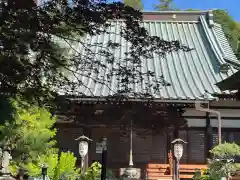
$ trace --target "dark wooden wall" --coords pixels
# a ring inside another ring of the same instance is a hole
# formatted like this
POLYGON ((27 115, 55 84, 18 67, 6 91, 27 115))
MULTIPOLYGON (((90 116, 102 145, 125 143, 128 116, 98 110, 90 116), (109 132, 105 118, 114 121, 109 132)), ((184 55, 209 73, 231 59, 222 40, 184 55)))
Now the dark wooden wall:
MULTIPOLYGON (((89 153, 87 161, 91 164, 92 162, 101 160, 101 154, 96 154, 96 143, 102 139, 102 137, 107 137, 108 141, 108 168, 116 170, 120 168, 127 167, 129 158, 129 136, 123 136, 117 124, 113 127, 105 126, 108 122, 119 116, 115 110, 116 109, 108 109, 109 112, 115 112, 113 113, 107 113, 106 116, 93 115, 97 108, 83 106, 70 114, 75 116, 76 123, 57 124, 58 131, 57 134, 58 147, 63 151, 67 151, 68 150, 73 151, 78 158, 80 164, 80 158, 78 152, 78 142, 74 140, 82 135, 90 137, 93 141, 89 146, 89 153)), ((206 127, 201 127, 175 128, 176 131, 172 130, 171 132, 165 133, 161 131, 153 134, 148 130, 145 134, 141 129, 136 129, 136 132, 133 137, 133 159, 135 167, 144 168, 149 163, 159 163, 164 164, 168 163, 168 159, 167 154, 171 148, 171 141, 178 136, 180 138, 189 143, 184 145, 184 153, 180 163, 191 164, 206 164, 206 158, 210 156, 209 151, 212 147, 218 144, 218 139, 217 128, 212 128, 210 121, 209 114, 206 114, 206 117, 202 117, 201 121, 206 121, 206 127), (141 135, 138 134, 141 130, 141 135)), ((230 142, 234 141, 240 145, 240 130, 238 129, 222 128, 222 142, 230 142)), ((170 112, 168 119, 165 120, 165 123, 170 120, 175 121, 179 121, 178 117, 174 116, 174 113, 170 112)), ((148 115, 144 114, 138 116, 144 116, 147 122, 150 122, 151 113, 149 110, 148 115)), ((163 122, 161 118, 159 118, 159 126, 163 122)))
MULTIPOLYGON (((100 141, 103 136, 108 137, 108 164, 114 166, 127 165, 129 156, 129 136, 121 136, 119 129, 97 128, 91 128, 91 137, 94 141, 90 144, 89 155, 89 161, 90 165, 93 161, 101 161, 101 154, 96 154, 96 142, 100 141)), ((149 163, 168 163, 167 152, 168 151, 167 144, 171 142, 173 135, 169 140, 166 134, 161 134, 151 135, 150 133, 138 135, 139 134, 134 133, 133 140, 133 159, 136 166, 149 163)), ((197 164, 202 164, 206 163, 207 154, 207 149, 206 142, 208 139, 207 134, 205 128, 189 128, 185 129, 179 130, 179 137, 188 142, 184 147, 184 153, 180 163, 197 164)), ((62 125, 58 127, 57 139, 59 146, 62 151, 66 151, 69 150, 74 152, 77 157, 79 157, 78 152, 78 144, 75 140, 77 137, 83 134, 83 129, 85 128, 74 126, 64 126, 62 125)), ((231 142, 235 141, 236 143, 240 144, 240 131, 237 129, 223 129, 222 138, 223 142, 231 142)), ((212 142, 213 146, 218 144, 217 129, 213 127, 212 142)))

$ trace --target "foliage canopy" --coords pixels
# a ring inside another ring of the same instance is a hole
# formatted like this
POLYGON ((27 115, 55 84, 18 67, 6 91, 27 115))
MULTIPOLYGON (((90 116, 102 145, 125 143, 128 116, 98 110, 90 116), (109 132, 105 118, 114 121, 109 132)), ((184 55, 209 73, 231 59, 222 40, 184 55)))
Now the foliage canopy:
POLYGON ((239 60, 240 58, 240 24, 233 20, 233 19, 228 13, 227 11, 223 10, 215 10, 213 11, 214 15, 214 21, 217 23, 221 24, 225 34, 230 44, 238 58, 239 60))
MULTIPOLYGON (((26 0, 23 5, 22 0, 3 0, 2 3, 0 21, 0 56, 1 60, 0 65, 0 74, 1 92, 6 93, 10 93, 10 95, 20 94, 29 101, 35 99, 42 103, 49 102, 49 99, 54 99, 60 91, 67 95, 73 94, 80 96, 85 95, 79 90, 81 86, 86 86, 79 77, 89 77, 94 81, 103 84, 107 84, 110 80, 113 74, 121 77, 120 85, 123 89, 115 95, 123 94, 127 97, 131 90, 127 86, 132 81, 137 82, 142 80, 144 76, 151 77, 155 77, 154 73, 149 71, 142 73, 136 67, 142 67, 141 58, 147 58, 152 56, 152 52, 155 52, 162 56, 167 52, 182 50, 189 50, 189 48, 183 46, 177 41, 168 42, 159 37, 153 37, 149 35, 145 28, 141 26, 142 13, 120 2, 107 3, 105 0, 85 1, 87 0, 73 0, 71 4, 64 0, 52 0, 38 6, 31 0, 26 0), (102 49, 102 44, 95 44, 90 47, 83 42, 87 34, 93 36, 105 33, 109 33, 110 20, 125 20, 125 26, 121 28, 120 36, 132 45, 129 51, 124 58, 120 60, 115 57, 111 50, 118 48, 121 44, 117 42, 108 41, 106 49, 102 49), (96 58, 94 50, 97 46, 102 50, 96 54, 106 58, 108 65, 104 64, 96 58), (89 69, 95 69, 96 73, 101 71, 106 72, 104 77, 90 77, 89 72, 89 69), (83 46, 89 55, 84 55, 76 49, 74 45, 83 46), (117 68, 112 68, 115 61, 119 61, 122 65, 117 68), (132 66, 127 65, 129 62, 132 66)), ((159 81, 160 86, 163 81, 159 81)))
POLYGON ((37 161, 36 163, 31 163, 31 162, 25 165, 25 169, 29 170, 28 171, 28 175, 32 177, 40 177, 41 175, 41 165, 43 164, 47 164, 48 166, 48 177, 52 180, 75 180, 79 178, 80 176, 80 169, 76 168, 76 161, 77 159, 72 152, 61 152, 60 155, 57 153, 55 153, 47 155, 41 155, 37 161))
POLYGON ((13 119, 8 120, 7 118, 4 123, 0 126, 0 141, 2 145, 7 147, 11 150, 11 154, 13 159, 13 168, 15 172, 18 172, 19 168, 24 168, 26 164, 31 163, 35 164, 39 157, 43 155, 48 155, 52 153, 56 153, 57 149, 54 148, 56 144, 55 140, 53 139, 56 135, 56 131, 53 127, 57 119, 50 114, 45 108, 41 108, 36 106, 30 106, 19 99, 15 100, 11 99, 9 103, 13 106, 13 119))
POLYGON ((143 6, 142 0, 123 0, 124 4, 129 6, 137 10, 143 10, 144 7, 143 6))
POLYGON ((48 167, 48 175, 51 179, 55 180, 66 179, 76 180, 80 175, 80 169, 76 169, 76 161, 77 159, 72 152, 63 152, 59 153, 59 151, 56 147, 56 142, 54 139, 56 135, 56 130, 54 126, 56 122, 56 117, 51 114, 46 108, 30 105, 24 101, 20 98, 15 100, 11 98, 6 104, 6 99, 4 99, 5 105, 9 105, 11 108, 12 115, 10 119, 5 119, 4 123, 0 127, 0 141, 2 146, 7 147, 11 150, 12 159, 10 167, 9 167, 12 174, 16 176, 23 176, 24 173, 32 177, 39 177, 41 174, 41 166, 46 163, 48 167))
POLYGON ((209 159, 209 169, 210 175, 216 179, 221 179, 221 177, 229 177, 237 171, 240 167, 240 165, 239 164, 235 162, 235 160, 238 155, 239 158, 240 154, 240 146, 234 143, 223 143, 225 144, 221 144, 215 147, 210 151, 212 153, 212 157, 213 158, 209 159))

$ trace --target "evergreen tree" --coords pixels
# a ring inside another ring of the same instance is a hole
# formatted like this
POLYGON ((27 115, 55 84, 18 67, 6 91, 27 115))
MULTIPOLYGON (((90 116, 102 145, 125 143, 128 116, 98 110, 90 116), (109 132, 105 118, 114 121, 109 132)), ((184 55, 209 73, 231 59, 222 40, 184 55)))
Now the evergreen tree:
POLYGON ((51 153, 55 153, 58 151, 55 148, 56 143, 54 139, 56 134, 56 130, 53 127, 56 122, 56 118, 51 115, 45 108, 41 108, 36 106, 31 106, 23 101, 19 98, 18 100, 9 99, 9 103, 13 108, 12 114, 13 118, 11 119, 5 119, 5 123, 1 125, 0 130, 0 141, 2 146, 7 147, 11 150, 11 154, 13 158, 13 162, 12 166, 17 173, 20 167, 24 167, 28 163, 32 162, 33 163, 37 161, 41 155, 50 155, 51 153))
POLYGON ((236 51, 236 55, 239 60, 240 60, 240 40, 239 38, 238 47, 236 51))
POLYGON ((143 5, 142 0, 123 0, 124 4, 129 6, 137 10, 143 10, 143 5))
POLYGON ((214 15, 214 21, 222 26, 224 32, 231 46, 239 59, 240 59, 240 55, 239 57, 240 51, 240 46, 239 48, 240 40, 240 28, 239 23, 238 23, 235 21, 233 19, 229 14, 227 11, 223 10, 215 10, 213 11, 214 15))

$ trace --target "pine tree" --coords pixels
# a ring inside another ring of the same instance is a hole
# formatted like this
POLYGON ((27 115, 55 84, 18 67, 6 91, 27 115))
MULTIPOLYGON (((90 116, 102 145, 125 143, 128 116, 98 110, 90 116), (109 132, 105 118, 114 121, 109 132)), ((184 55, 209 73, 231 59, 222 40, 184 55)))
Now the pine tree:
POLYGON ((124 4, 125 4, 137 10, 143 10, 143 5, 142 0, 123 0, 124 4))

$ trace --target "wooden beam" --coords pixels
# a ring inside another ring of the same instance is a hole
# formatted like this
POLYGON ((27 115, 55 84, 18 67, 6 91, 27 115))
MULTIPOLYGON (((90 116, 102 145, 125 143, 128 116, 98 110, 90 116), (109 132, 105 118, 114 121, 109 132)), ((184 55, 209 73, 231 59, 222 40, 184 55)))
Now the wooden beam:
POLYGON ((213 140, 212 133, 213 135, 213 130, 211 125, 210 114, 208 111, 206 114, 206 121, 205 136, 205 153, 207 158, 210 158, 211 156, 210 150, 212 149, 213 145, 213 140))

